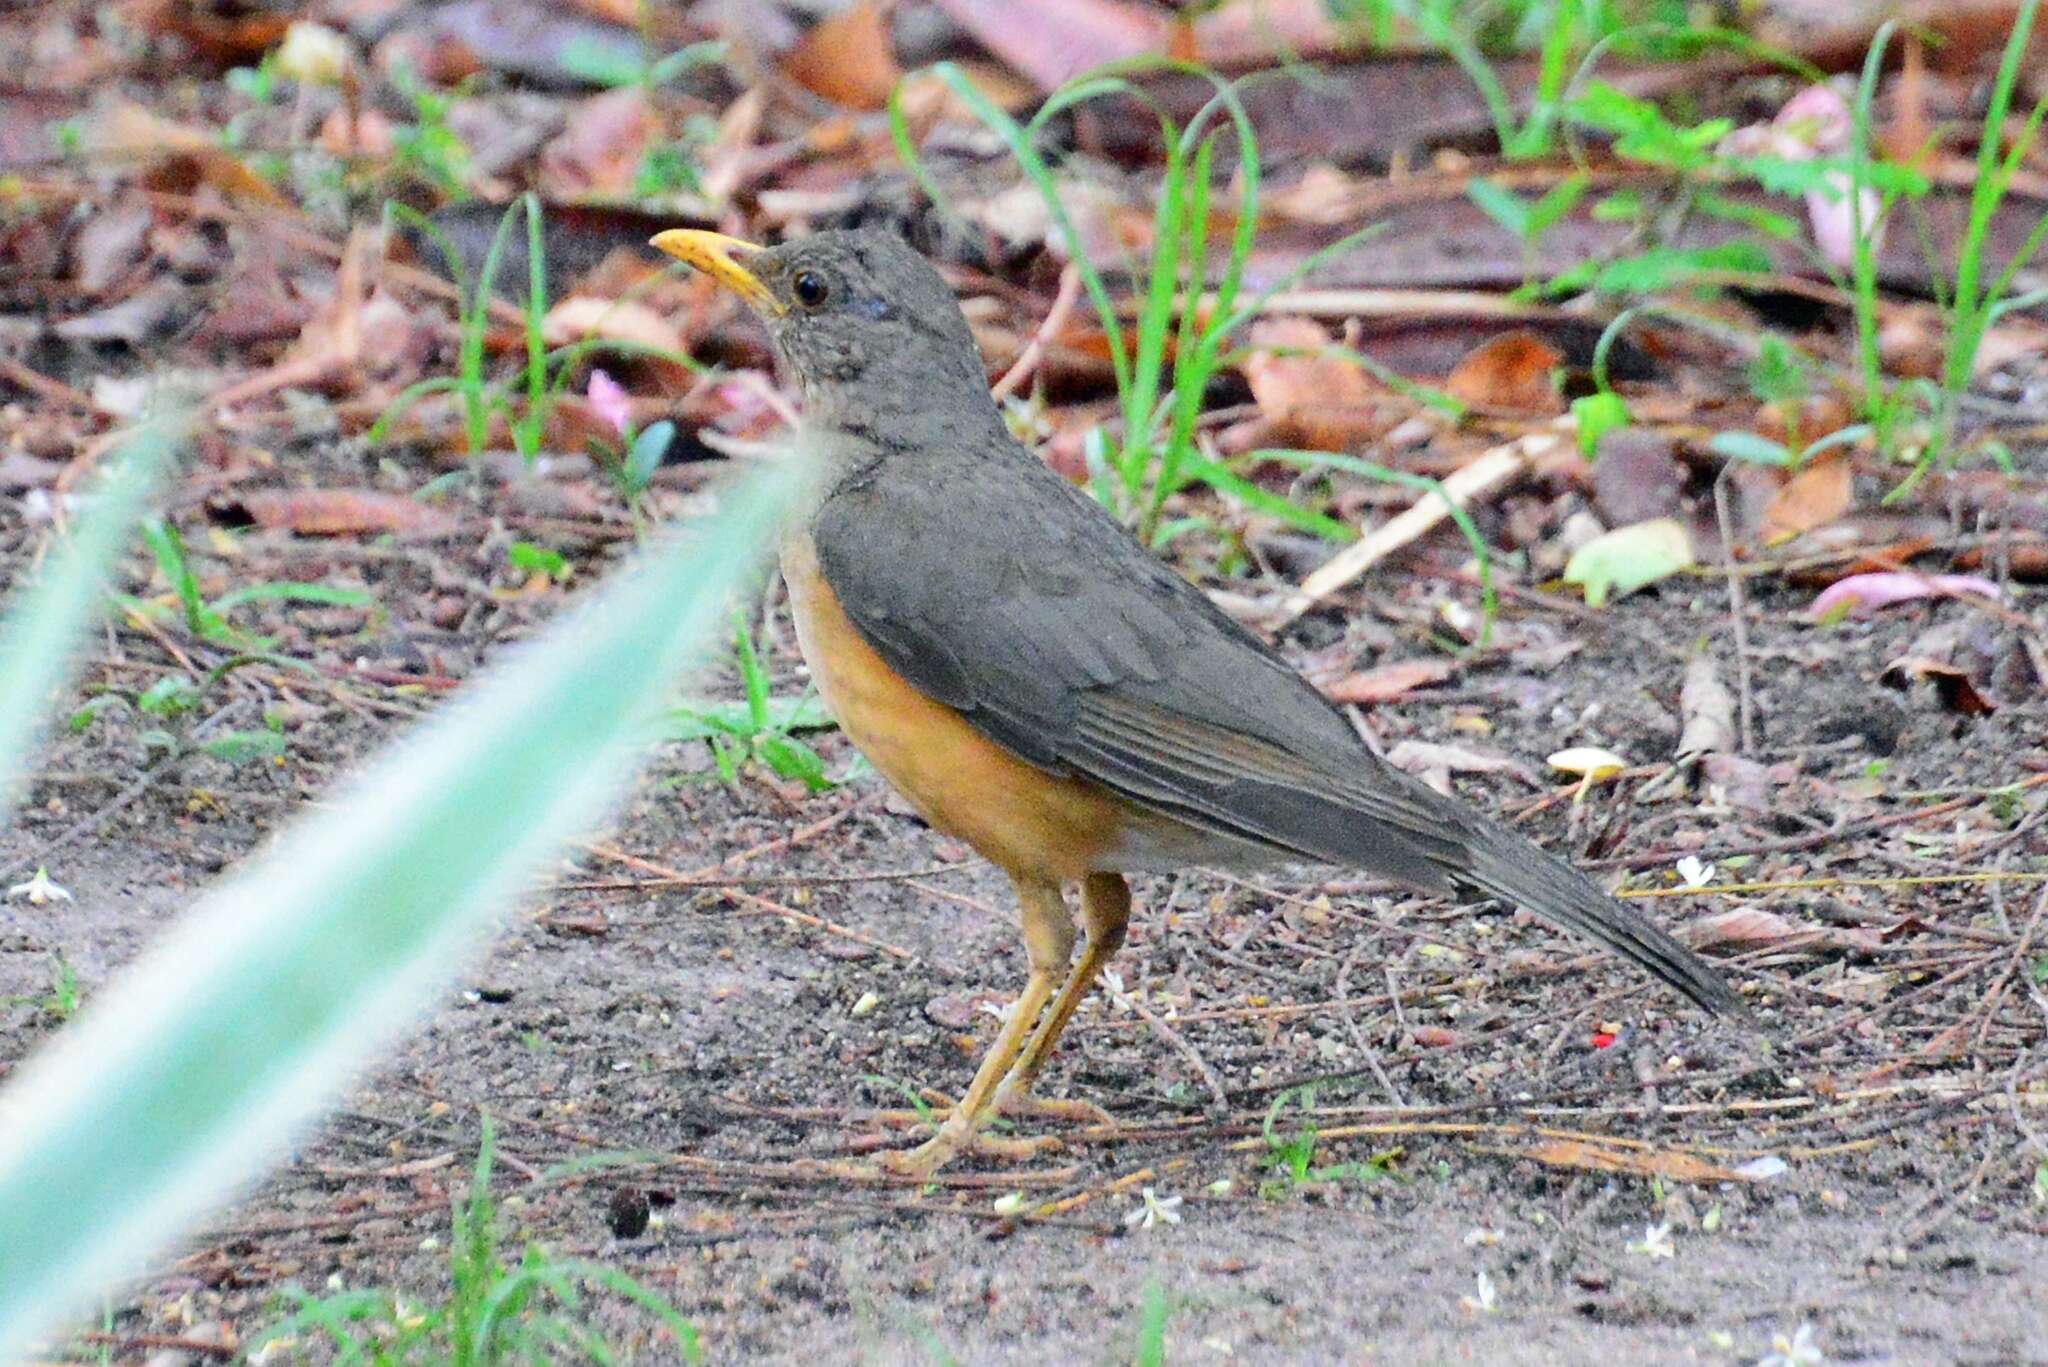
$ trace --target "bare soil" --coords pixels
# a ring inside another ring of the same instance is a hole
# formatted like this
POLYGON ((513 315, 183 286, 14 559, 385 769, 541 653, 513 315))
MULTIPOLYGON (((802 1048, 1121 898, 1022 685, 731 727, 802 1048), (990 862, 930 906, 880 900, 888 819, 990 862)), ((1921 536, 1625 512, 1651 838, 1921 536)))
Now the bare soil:
MULTIPOLYGON (((392 1284, 426 1297, 443 1281, 449 1195, 462 1192, 486 1108, 500 1126, 500 1192, 519 1237, 628 1271, 674 1298, 716 1362, 1129 1361, 1148 1290, 1163 1289, 1172 1362, 1754 1362, 1800 1329, 1832 1362, 2048 1363, 2048 1213, 2038 1187, 2046 998, 2031 973, 2048 946, 2037 882, 1835 886, 1643 904, 1680 925, 1740 905, 1772 911, 1790 926, 1711 949, 1757 1002, 1769 1047, 1708 1021, 1627 970, 1519 917, 1447 907, 1318 871, 1254 884, 1196 872, 1149 882, 1119 973, 1123 1000, 1094 999, 1071 1030, 1046 1090, 1101 1105, 1114 1124, 1060 1129, 1066 1146, 1022 1164, 964 1161, 930 1189, 834 1176, 820 1164, 911 1138, 876 1118, 912 1088, 958 1089, 1025 969, 1008 891, 993 872, 904 812, 870 774, 813 798, 753 775, 735 788, 709 780, 700 746, 663 747, 624 814, 508 925, 404 1048, 361 1082, 283 1166, 138 1285, 113 1322, 126 1361, 157 1335, 250 1334, 274 1315, 279 1287, 392 1284), (1315 1128, 1314 1167, 1381 1160, 1385 1175, 1281 1181, 1264 1128, 1281 1139, 1315 1128), (767 880, 738 890, 645 887, 655 868, 767 880), (994 1203, 1017 1190, 1056 1214, 1004 1219, 994 1203), (644 1197, 655 1223, 627 1239, 613 1228, 644 1197), (1180 1218, 1133 1224, 1147 1187, 1180 1218)), ((1567 744, 1607 744, 1651 774, 1674 749, 1685 653, 1709 637, 1730 680, 1725 586, 1700 577, 1589 616, 1511 599, 1506 650, 1369 715, 1382 745, 1410 738, 1500 751, 1526 770, 1459 777, 1464 792, 1633 888, 1672 888, 1677 855, 1696 849, 1723 882, 2043 870, 2042 703, 1964 717, 1930 684, 1889 687, 1878 676, 1932 625, 1957 624, 1997 649, 2009 622, 1951 601, 1822 631, 1790 620, 1805 592, 1751 589, 1755 757, 1772 768, 1764 810, 1646 794, 1647 776, 1593 789, 1576 805, 1541 778, 1544 755, 1567 744)), ((42 997, 59 954, 91 989, 338 771, 424 709, 417 692, 350 679, 297 697, 285 761, 237 768, 200 757, 144 772, 136 721, 121 709, 53 743, 28 806, 0 843, 10 882, 42 862, 75 903, 0 902, 0 996, 42 997)), ((1412 654, 1432 585, 1388 574, 1339 640, 1333 616, 1306 622, 1291 647, 1309 664, 1412 654)), ((343 653, 461 674, 538 610, 509 599, 428 644, 361 623, 343 653)), ((58 1022, 26 1002, 0 1010, 0 1076, 58 1022)), ((420 555, 366 556, 362 575, 391 601, 426 587, 420 555)), ((146 677, 155 643, 125 631, 85 683, 146 677)), ((649 1363, 676 1356, 632 1310, 610 1305, 598 1319, 649 1363)), ((317 635, 317 609, 277 608, 274 625, 317 635)), ((254 554, 331 554, 252 532, 254 554)), ((836 774, 853 767, 842 739, 819 740, 836 774)))

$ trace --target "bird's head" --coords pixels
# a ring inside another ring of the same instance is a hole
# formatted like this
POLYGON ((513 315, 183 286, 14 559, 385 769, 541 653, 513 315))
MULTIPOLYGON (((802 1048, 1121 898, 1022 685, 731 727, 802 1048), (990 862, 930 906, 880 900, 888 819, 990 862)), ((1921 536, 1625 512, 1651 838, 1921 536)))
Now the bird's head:
POLYGON ((708 231, 677 229, 657 234, 651 244, 710 276, 739 297, 766 324, 776 349, 801 384, 808 424, 886 434, 928 430, 935 418, 956 422, 993 416, 985 371, 968 325, 950 288, 930 264, 898 238, 878 231, 828 231, 767 248, 708 231))

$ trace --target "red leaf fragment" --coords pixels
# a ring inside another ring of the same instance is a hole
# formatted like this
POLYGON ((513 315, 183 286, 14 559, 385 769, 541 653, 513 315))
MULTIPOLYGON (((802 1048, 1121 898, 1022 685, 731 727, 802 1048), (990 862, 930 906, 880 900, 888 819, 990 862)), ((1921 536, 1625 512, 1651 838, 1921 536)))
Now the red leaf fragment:
POLYGON ((457 525, 451 514, 406 496, 370 490, 333 488, 250 492, 239 501, 259 527, 288 530, 296 534, 335 536, 391 533, 403 536, 428 538, 449 534, 457 525))

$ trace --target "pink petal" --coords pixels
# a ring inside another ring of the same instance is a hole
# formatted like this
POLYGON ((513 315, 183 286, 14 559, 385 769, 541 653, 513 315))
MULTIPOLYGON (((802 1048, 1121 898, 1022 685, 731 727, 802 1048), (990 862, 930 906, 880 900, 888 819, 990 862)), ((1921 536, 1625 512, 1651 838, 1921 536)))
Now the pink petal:
POLYGON ((1833 155, 1847 150, 1853 133, 1853 117, 1848 101, 1838 89, 1828 84, 1817 84, 1808 87, 1787 101, 1773 121, 1775 128, 1790 135, 1817 153, 1833 155))
POLYGON ((1859 210, 1862 230, 1876 248, 1882 240, 1878 218, 1881 206, 1876 192, 1867 186, 1857 193, 1855 212, 1849 195, 1850 181, 1846 174, 1837 172, 1827 176, 1833 195, 1821 190, 1809 191, 1806 197, 1810 223, 1816 247, 1831 264, 1846 270, 1854 265, 1859 210))
POLYGON ((629 432, 632 424, 632 412, 630 399, 625 390, 600 369, 592 369, 587 388, 587 398, 593 410, 623 438, 629 432))
POLYGON ((1898 603, 1931 597, 1975 594, 1996 599, 2001 596, 1997 584, 1978 576, 1958 575, 1922 575, 1900 572, 1882 572, 1849 576, 1831 585, 1816 598, 1809 609, 1809 618, 1824 619, 1846 604, 1852 613, 1860 614, 1898 603))

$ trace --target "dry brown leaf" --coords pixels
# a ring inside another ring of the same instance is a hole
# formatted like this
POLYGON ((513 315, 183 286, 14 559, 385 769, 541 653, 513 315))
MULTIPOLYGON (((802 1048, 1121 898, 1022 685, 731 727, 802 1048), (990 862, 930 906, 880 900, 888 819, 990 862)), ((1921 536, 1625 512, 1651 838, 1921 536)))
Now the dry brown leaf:
POLYGON ((1243 370, 1261 412, 1274 426, 1277 442, 1319 450, 1342 451, 1383 435, 1406 413, 1354 359, 1327 353, 1332 340, 1321 325, 1304 317, 1280 317, 1259 321, 1250 331, 1250 353, 1243 370))
POLYGON ((1167 22, 1163 16, 1116 0, 1038 0, 1026 5, 1010 0, 937 0, 937 5, 986 49, 1049 92, 1074 76, 1113 61, 1166 50, 1167 22))
POLYGON ((701 153, 699 184, 705 197, 715 204, 726 203, 745 181, 753 160, 751 153, 758 138, 767 106, 768 86, 758 84, 737 97, 719 117, 717 131, 711 142, 701 153))
POLYGON ((260 491, 244 494, 239 501, 258 526, 291 531, 296 534, 333 536, 391 533, 403 536, 431 537, 445 535, 455 529, 456 521, 449 513, 406 496, 365 489, 330 488, 260 491))
POLYGON ((1798 926, 1785 918, 1757 906, 1734 907, 1699 919, 1692 923, 1687 938, 1695 948, 1724 944, 1780 944, 1790 940, 1811 938, 1815 933, 1814 928, 1798 926))
POLYGON ((1700 653, 1688 661, 1681 688, 1680 703, 1683 722, 1676 754, 1681 761, 1707 754, 1732 752, 1735 747, 1735 700, 1720 678, 1712 655, 1700 653))
POLYGON ((845 108, 879 111, 887 106, 889 95, 903 75, 894 55, 888 23, 877 0, 859 0, 816 24, 783 59, 784 72, 811 92, 845 108))
POLYGON ((1924 655, 1907 654, 1888 661, 1881 676, 1888 681, 1931 682, 1948 710, 1967 716, 1985 716, 1997 711, 1997 704, 1978 688, 1968 671, 1946 660, 1924 655))
POLYGON ((551 308, 541 323, 544 339, 551 348, 595 337, 674 352, 685 351, 686 343, 679 324, 643 303, 633 300, 616 300, 573 294, 551 308))
POLYGON ((543 195, 550 201, 624 197, 632 190, 648 149, 662 136, 660 121, 644 90, 628 85, 582 101, 571 110, 564 129, 541 150, 540 167, 543 195))
POLYGON ((1497 336, 1477 347, 1460 360, 1445 382, 1445 391, 1474 408, 1530 416, 1548 416, 1563 412, 1564 401, 1553 380, 1553 373, 1565 363, 1562 355, 1530 330, 1518 330, 1497 336))
POLYGON ((1849 462, 1832 452, 1805 466, 1789 479, 1763 511, 1763 533, 1767 542, 1777 542, 1825 526, 1849 511, 1853 503, 1853 480, 1849 462))
POLYGON ((1459 667, 1456 661, 1443 657, 1418 657, 1388 663, 1338 679, 1323 691, 1331 701, 1343 704, 1369 704, 1397 699, 1418 688, 1440 683, 1454 675, 1459 667))
POLYGON ((1561 1138, 1546 1140, 1532 1149, 1511 1151, 1551 1166, 1609 1173, 1619 1173, 1697 1183, 1718 1183, 1750 1180, 1741 1173, 1684 1150, 1612 1147, 1581 1139, 1561 1138))
POLYGON ((1666 435, 1644 427, 1631 426, 1612 430, 1601 436, 1592 468, 1595 510, 1609 527, 1620 527, 1679 513, 1687 475, 1676 456, 1676 443, 1666 435))
POLYGON ((194 178, 229 196, 282 209, 290 206, 272 185, 221 145, 217 136, 210 131, 164 118, 139 104, 114 97, 84 123, 81 140, 87 154, 157 166, 180 162, 189 167, 194 178))

